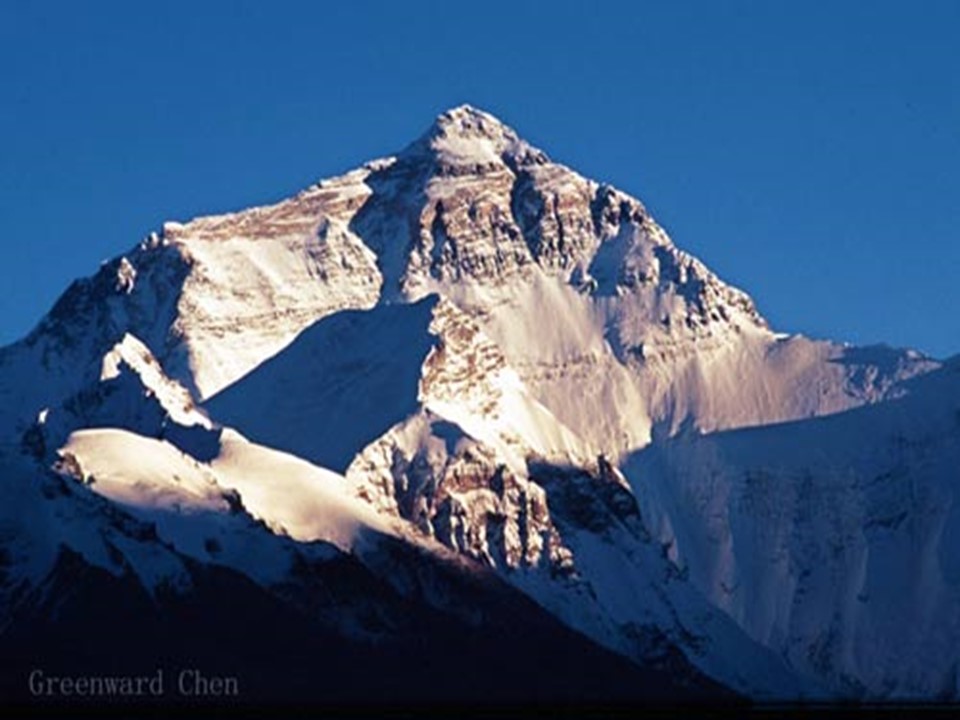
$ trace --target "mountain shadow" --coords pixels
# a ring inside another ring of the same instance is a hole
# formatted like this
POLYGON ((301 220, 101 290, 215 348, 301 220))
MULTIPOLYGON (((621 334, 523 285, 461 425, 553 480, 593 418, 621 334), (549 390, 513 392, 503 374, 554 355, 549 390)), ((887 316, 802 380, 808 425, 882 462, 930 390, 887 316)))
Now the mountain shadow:
POLYGON ((206 407, 215 421, 234 427, 254 442, 292 453, 324 467, 343 473, 357 452, 417 410, 421 367, 435 340, 428 331, 437 297, 433 295, 413 304, 381 305, 366 311, 348 310, 324 318, 302 332, 288 347, 209 400, 206 407))

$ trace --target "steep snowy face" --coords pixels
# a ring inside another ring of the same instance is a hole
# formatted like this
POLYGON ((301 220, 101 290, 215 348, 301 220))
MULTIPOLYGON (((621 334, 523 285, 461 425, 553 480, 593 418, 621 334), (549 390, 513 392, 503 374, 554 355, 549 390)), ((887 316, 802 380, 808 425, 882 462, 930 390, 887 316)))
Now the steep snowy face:
POLYGON ((760 642, 776 651, 796 668, 821 678, 839 693, 868 697, 957 698, 957 651, 960 634, 960 498, 957 471, 960 461, 960 368, 956 360, 937 371, 911 381, 903 398, 824 418, 702 436, 691 433, 646 448, 624 465, 648 526, 698 587, 760 642))
POLYGON ((367 308, 377 303, 382 281, 373 253, 349 230, 346 220, 369 192, 362 181, 368 171, 363 169, 334 180, 324 182, 278 205, 212 218, 201 218, 185 225, 169 224, 164 227, 164 240, 179 248, 191 263, 191 271, 183 283, 174 326, 181 341, 167 366, 175 377, 189 380, 201 398, 209 397, 279 351, 306 327, 324 316, 346 309, 367 308))

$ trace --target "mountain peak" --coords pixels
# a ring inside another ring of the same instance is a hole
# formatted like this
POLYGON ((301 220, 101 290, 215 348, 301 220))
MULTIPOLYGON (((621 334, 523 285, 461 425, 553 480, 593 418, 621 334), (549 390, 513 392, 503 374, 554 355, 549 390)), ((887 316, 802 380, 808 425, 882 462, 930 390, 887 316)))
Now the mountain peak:
POLYGON ((448 135, 498 137, 510 135, 516 138, 516 133, 504 123, 493 115, 469 104, 461 104, 438 115, 433 124, 431 130, 448 135))
POLYGON ((545 153, 529 145, 510 127, 493 115, 468 104, 463 104, 439 114, 426 132, 406 150, 404 154, 421 156, 425 153, 435 158, 441 166, 452 168, 501 166, 505 164, 511 167, 531 163, 542 164, 549 161, 545 153))

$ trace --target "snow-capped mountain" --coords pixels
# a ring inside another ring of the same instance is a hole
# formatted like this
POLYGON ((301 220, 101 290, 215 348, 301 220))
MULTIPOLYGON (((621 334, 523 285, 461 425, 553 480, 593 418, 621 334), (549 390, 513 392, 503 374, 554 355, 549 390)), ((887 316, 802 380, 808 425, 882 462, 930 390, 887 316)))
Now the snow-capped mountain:
MULTIPOLYGON (((399 605, 415 605, 443 653, 442 625, 501 628, 515 605, 553 647, 591 647, 589 656, 644 692, 666 671, 671 692, 721 693, 720 686, 753 698, 957 697, 960 636, 955 495, 960 397, 955 368, 908 350, 851 347, 772 331, 749 297, 675 246, 640 201, 552 161, 493 116, 464 105, 444 113, 409 147, 269 206, 165 225, 127 253, 73 284, 27 338, 0 350, 0 438, 6 470, 0 629, 15 634, 27 607, 46 607, 63 588, 64 562, 157 596, 216 600, 207 575, 223 571, 250 591, 283 602, 283 623, 311 622, 353 648, 372 633, 402 647, 413 630, 397 618, 399 605), (364 582, 386 588, 367 599, 364 582)), ((520 641, 503 632, 506 653, 520 641)))

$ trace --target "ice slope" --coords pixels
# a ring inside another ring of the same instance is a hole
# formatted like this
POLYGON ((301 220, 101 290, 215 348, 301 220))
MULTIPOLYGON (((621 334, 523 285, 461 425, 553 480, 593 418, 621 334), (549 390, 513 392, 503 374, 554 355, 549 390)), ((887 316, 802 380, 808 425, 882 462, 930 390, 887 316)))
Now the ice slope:
POLYGON ((646 522, 693 582, 755 639, 774 650, 796 668, 824 679, 837 693, 876 698, 957 698, 957 650, 960 645, 960 505, 960 364, 953 360, 941 369, 909 382, 903 398, 823 418, 705 435, 689 432, 636 453, 624 465, 646 522))

